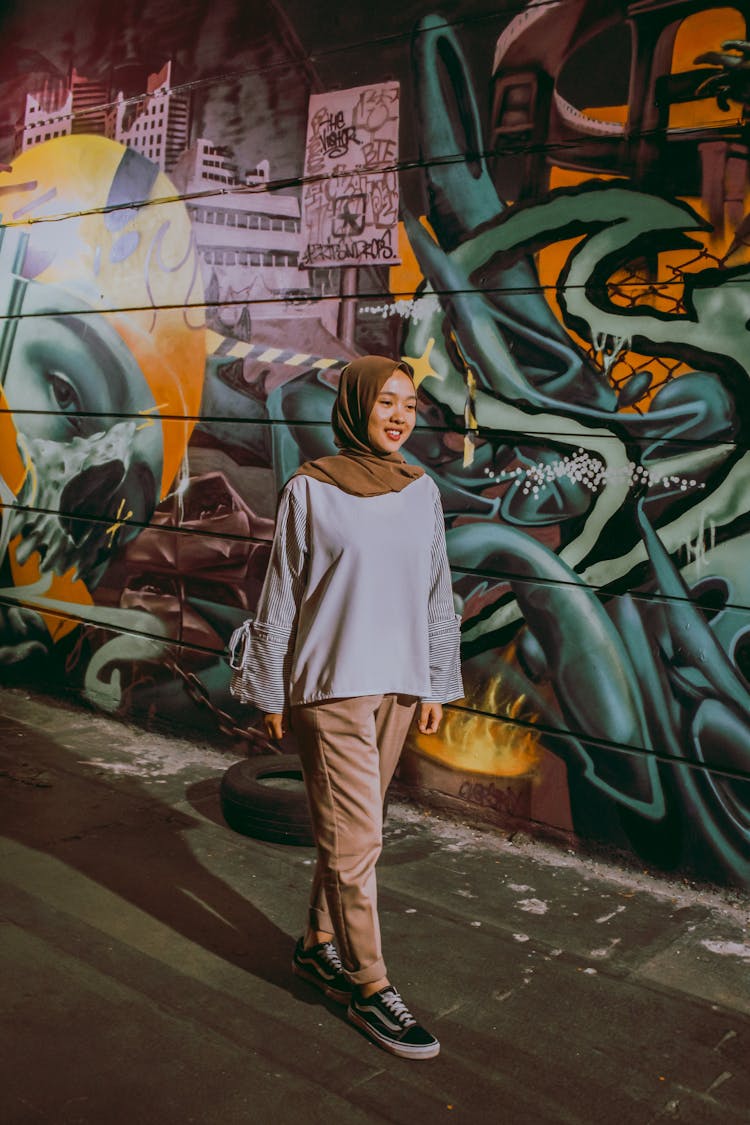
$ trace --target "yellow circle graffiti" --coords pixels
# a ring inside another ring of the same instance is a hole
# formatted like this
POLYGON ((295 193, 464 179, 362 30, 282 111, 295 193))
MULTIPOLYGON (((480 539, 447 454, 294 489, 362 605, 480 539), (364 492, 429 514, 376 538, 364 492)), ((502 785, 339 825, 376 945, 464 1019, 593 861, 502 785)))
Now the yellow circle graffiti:
MULTIPOLYGON (((55 511, 73 472, 87 489, 88 515, 148 518, 155 503, 168 494, 181 465, 200 408, 206 355, 202 280, 188 212, 170 179, 146 158, 104 137, 83 135, 53 138, 19 155, 0 175, 0 386, 1 401, 0 486, 5 507, 16 497, 24 504, 55 511), (114 464, 122 464, 122 475, 104 500, 104 481, 114 464)), ((86 572, 74 563, 73 552, 40 550, 32 561, 29 544, 39 547, 32 534, 9 551, 15 585, 27 585, 44 570, 72 602, 89 600, 77 578, 86 572)), ((5 528, 4 550, 14 536, 5 528)))

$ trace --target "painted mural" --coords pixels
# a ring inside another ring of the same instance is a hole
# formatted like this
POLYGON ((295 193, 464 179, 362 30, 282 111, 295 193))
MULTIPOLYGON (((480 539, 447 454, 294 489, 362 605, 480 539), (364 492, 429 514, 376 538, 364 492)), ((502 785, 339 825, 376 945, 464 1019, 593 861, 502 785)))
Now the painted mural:
POLYGON ((539 0, 451 5, 383 0, 376 12, 330 0, 328 20, 300 0, 123 3, 28 1, 0 15, 0 668, 3 680, 73 692, 112 714, 263 743, 258 717, 231 700, 224 650, 231 631, 252 612, 266 567, 277 491, 302 461, 334 451, 328 423, 339 371, 352 356, 374 350, 407 358, 419 383, 420 421, 407 455, 434 476, 442 491, 468 698, 450 709, 438 741, 414 739, 404 765, 422 783, 504 818, 625 848, 646 863, 750 887, 750 590, 748 498, 750 1, 539 0))

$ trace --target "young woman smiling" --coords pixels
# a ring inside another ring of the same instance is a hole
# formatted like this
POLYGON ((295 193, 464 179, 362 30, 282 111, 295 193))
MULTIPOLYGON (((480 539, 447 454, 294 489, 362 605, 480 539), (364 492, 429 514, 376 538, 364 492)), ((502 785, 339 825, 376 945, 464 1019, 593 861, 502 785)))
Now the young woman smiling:
POLYGON ((269 567, 244 655, 244 699, 264 710, 267 733, 281 739, 288 721, 298 741, 317 851, 307 928, 294 953, 292 971, 347 1007, 348 1018, 382 1048, 406 1058, 430 1058, 439 1053, 439 1042, 417 1022, 390 981, 382 955, 376 896, 375 866, 382 847, 382 803, 416 710, 421 733, 436 733, 442 718, 442 704, 463 696, 459 656, 459 620, 454 611, 441 504, 436 483, 398 452, 416 425, 417 395, 407 364, 381 356, 363 356, 342 371, 332 422, 338 454, 304 464, 282 490, 269 567))

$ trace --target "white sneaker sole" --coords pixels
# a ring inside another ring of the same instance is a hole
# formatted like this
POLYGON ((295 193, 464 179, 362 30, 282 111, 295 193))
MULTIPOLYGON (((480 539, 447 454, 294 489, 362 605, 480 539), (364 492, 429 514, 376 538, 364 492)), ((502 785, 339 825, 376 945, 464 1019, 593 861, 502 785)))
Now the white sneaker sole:
POLYGON ((436 1057, 440 1052, 440 1043, 436 1040, 432 1043, 419 1046, 405 1045, 397 1040, 392 1040, 381 1034, 350 1006, 347 1010, 347 1018, 374 1042, 388 1052, 396 1056, 409 1059, 420 1060, 436 1057))

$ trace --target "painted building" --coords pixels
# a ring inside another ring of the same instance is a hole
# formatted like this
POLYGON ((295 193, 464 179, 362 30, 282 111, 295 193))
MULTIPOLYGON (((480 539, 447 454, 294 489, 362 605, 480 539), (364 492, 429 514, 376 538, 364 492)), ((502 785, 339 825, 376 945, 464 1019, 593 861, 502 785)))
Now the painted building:
POLYGON ((104 119, 104 135, 148 158, 162 170, 171 171, 187 144, 189 135, 190 98, 188 93, 172 88, 172 61, 168 60, 159 71, 148 76, 145 93, 136 99, 128 98, 120 88, 104 119))
POLYGON ((750 0, 534 0, 450 6, 383 0, 376 10, 332 1, 325 21, 303 0, 156 3, 110 11, 98 0, 63 7, 53 29, 30 0, 0 21, 5 53, 0 117, 0 674, 6 683, 30 683, 134 720, 263 744, 260 720, 231 699, 224 649, 231 632, 254 609, 265 569, 278 490, 302 461, 333 451, 328 421, 339 371, 353 355, 381 351, 408 359, 419 386, 419 423, 407 454, 437 479, 443 501, 467 697, 449 708, 439 738, 411 738, 400 779, 416 795, 512 827, 609 847, 638 863, 750 887, 750 568, 748 564, 749 209, 750 0))
MULTIPOLYGON (((221 329, 238 332, 238 319, 251 309, 254 322, 282 317, 323 316, 327 327, 335 334, 339 301, 313 302, 312 298, 323 294, 314 284, 314 271, 299 268, 304 246, 301 227, 299 194, 269 190, 272 172, 266 159, 242 175, 229 150, 199 137, 177 160, 171 178, 185 197, 195 236, 205 287, 219 306, 228 307, 229 320, 218 318, 221 329), (223 186, 220 197, 215 194, 216 184, 223 186)), ((247 330, 239 330, 242 337, 248 336, 247 330)))
POLYGON ((106 135, 106 113, 109 100, 109 91, 107 82, 80 75, 74 66, 71 71, 70 83, 71 133, 77 133, 106 135))
POLYGON ((45 83, 33 93, 26 93, 23 114, 17 125, 16 131, 15 148, 16 153, 29 149, 47 140, 60 136, 70 135, 72 129, 73 107, 73 97, 72 90, 63 86, 59 81, 52 80, 45 83))

